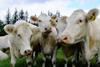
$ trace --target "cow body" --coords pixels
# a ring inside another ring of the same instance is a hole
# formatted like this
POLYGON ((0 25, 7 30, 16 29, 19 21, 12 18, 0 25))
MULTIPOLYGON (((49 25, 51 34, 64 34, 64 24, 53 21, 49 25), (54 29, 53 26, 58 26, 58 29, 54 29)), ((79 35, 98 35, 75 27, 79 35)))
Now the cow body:
POLYGON ((29 67, 31 64, 29 63, 32 63, 32 59, 30 59, 32 55, 32 51, 30 43, 30 39, 32 35, 32 31, 33 33, 32 28, 30 25, 30 24, 23 20, 20 20, 18 21, 14 24, 12 25, 10 24, 5 26, 4 28, 5 32, 7 32, 9 37, 9 41, 11 45, 10 47, 11 61, 11 66, 14 67, 16 62, 16 58, 20 56, 21 55, 28 57, 27 58, 26 63, 27 61, 29 67))
POLYGON ((68 23, 67 27, 66 28, 63 33, 62 33, 60 38, 63 43, 70 44, 74 44, 83 40, 85 41, 85 57, 88 62, 88 67, 90 66, 89 60, 92 58, 93 58, 93 57, 97 52, 98 54, 98 59, 99 63, 100 61, 99 57, 100 59, 99 53, 100 55, 99 50, 100 52, 99 48, 100 48, 99 44, 100 40, 99 37, 100 39, 99 35, 100 37, 99 33, 100 35, 100 30, 99 26, 100 24, 98 19, 96 19, 96 17, 98 14, 98 9, 94 9, 90 10, 87 14, 82 10, 80 9, 75 11, 74 11, 70 17, 69 17, 67 21, 68 23))
POLYGON ((49 58, 50 60, 55 61, 55 49, 56 45, 57 31, 55 27, 55 21, 51 21, 50 17, 46 15, 42 14, 41 14, 38 19, 39 20, 41 20, 41 22, 37 21, 38 22, 38 26, 40 30, 36 35, 32 37, 32 40, 33 50, 35 50, 36 55, 38 52, 42 52, 44 56, 43 59, 44 60, 43 67, 44 67, 46 60, 47 59, 49 58))
POLYGON ((5 59, 8 58, 8 55, 7 54, 9 54, 9 48, 10 48, 9 37, 8 35, 2 36, 0 37, 0 49, 1 51, 0 51, 1 53, 0 53, 0 59, 3 60, 4 57, 5 59), (6 53, 8 53, 6 54, 6 53), (6 49, 7 49, 7 50, 6 49))

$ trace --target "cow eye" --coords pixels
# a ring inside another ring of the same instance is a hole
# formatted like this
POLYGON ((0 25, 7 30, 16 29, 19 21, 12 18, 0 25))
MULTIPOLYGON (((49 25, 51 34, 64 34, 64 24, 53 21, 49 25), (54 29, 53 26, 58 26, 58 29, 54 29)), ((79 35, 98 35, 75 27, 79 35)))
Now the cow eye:
POLYGON ((82 22, 81 18, 80 21, 79 19, 77 24, 82 23, 82 22))
POLYGON ((39 22, 42 22, 42 20, 39 20, 39 22))
POLYGON ((58 20, 55 21, 58 22, 58 20))
POLYGON ((82 21, 80 18, 79 22, 81 23, 82 21))
POLYGON ((20 34, 16 35, 21 38, 22 38, 20 34))

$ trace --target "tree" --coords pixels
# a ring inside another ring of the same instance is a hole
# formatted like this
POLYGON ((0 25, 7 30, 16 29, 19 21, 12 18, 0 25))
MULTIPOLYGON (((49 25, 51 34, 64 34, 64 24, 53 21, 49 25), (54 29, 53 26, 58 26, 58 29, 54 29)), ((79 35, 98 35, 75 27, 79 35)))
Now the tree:
POLYGON ((11 15, 9 11, 9 9, 8 9, 6 17, 6 24, 10 24, 11 22, 11 15))
POLYGON ((4 28, 5 25, 4 25, 2 20, 0 20, 0 36, 2 36, 6 35, 6 34, 3 28, 4 28))
POLYGON ((22 9, 19 13, 19 19, 24 20, 25 20, 24 11, 22 9))
POLYGON ((25 20, 28 21, 28 12, 26 10, 25 15, 25 20))
POLYGON ((12 18, 12 23, 14 24, 18 19, 18 12, 16 8, 12 18))
POLYGON ((3 25, 3 21, 1 19, 0 21, 0 25, 3 25))
POLYGON ((57 15, 55 16, 60 17, 60 13, 57 9, 56 14, 57 15))

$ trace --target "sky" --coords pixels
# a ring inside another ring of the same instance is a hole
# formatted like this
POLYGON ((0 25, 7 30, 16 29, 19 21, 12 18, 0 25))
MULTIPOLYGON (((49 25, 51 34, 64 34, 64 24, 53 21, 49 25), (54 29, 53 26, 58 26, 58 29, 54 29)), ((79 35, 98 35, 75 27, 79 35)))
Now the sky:
POLYGON ((8 9, 10 9, 11 14, 13 14, 14 10, 15 12, 15 7, 19 12, 22 8, 24 11, 28 11, 29 15, 29 16, 37 14, 35 15, 38 15, 42 12, 47 13, 49 11, 53 13, 56 13, 56 11, 59 11, 61 14, 62 15, 70 16, 73 11, 77 9, 82 9, 86 11, 87 11, 93 8, 97 8, 100 9, 100 0, 0 0, 0 18, 1 20, 5 20, 5 17, 8 9))

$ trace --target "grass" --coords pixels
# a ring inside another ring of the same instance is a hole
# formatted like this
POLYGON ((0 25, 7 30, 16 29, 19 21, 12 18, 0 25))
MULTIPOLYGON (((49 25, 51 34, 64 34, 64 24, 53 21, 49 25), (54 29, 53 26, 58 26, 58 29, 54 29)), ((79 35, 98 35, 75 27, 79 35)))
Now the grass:
MULTIPOLYGON (((21 57, 23 58, 18 58, 15 66, 18 67, 26 67, 25 57, 21 57)), ((64 56, 62 50, 60 48, 57 52, 57 56, 56 57, 58 65, 59 63, 60 65, 62 61, 64 56)), ((10 67, 10 58, 7 59, 2 61, 0 61, 0 67, 10 67)), ((36 59, 38 62, 36 66, 33 67, 41 67, 41 64, 42 66, 41 60, 43 56, 42 54, 39 54, 37 59, 36 59)), ((90 61, 92 62, 90 63, 95 64, 96 60, 95 59, 97 58, 95 58, 90 61)), ((59 65, 59 67, 60 67, 60 66, 59 65)), ((62 67, 62 66, 61 65, 61 67, 62 67)))

